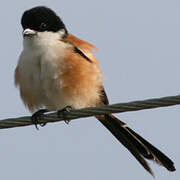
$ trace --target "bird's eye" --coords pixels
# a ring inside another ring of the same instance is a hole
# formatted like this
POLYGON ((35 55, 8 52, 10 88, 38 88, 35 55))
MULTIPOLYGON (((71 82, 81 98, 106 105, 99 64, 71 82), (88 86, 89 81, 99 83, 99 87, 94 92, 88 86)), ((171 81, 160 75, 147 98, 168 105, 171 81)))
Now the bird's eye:
POLYGON ((43 23, 40 24, 40 29, 45 29, 47 26, 47 24, 43 23))

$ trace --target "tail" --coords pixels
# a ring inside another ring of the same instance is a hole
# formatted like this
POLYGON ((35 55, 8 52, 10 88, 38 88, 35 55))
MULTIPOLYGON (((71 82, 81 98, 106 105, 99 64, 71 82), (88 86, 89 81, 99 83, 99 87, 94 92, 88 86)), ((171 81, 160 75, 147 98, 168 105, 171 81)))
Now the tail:
POLYGON ((123 145, 124 145, 139 162, 153 177, 154 175, 150 167, 145 159, 152 160, 159 164, 160 165, 164 166, 167 170, 171 171, 175 171, 174 163, 165 155, 155 147, 127 126, 124 122, 120 121, 119 119, 112 115, 100 115, 95 117, 113 134, 123 145))

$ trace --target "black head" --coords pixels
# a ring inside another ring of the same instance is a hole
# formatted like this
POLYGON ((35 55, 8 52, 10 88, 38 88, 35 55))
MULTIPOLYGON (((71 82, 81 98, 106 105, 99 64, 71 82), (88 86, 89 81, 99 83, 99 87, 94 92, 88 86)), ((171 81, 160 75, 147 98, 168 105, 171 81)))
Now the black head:
POLYGON ((39 32, 49 31, 56 32, 60 30, 64 30, 67 35, 67 30, 64 24, 60 18, 58 17, 54 11, 46 7, 42 6, 37 6, 39 7, 35 7, 24 12, 21 21, 21 23, 24 30, 28 28, 39 32))

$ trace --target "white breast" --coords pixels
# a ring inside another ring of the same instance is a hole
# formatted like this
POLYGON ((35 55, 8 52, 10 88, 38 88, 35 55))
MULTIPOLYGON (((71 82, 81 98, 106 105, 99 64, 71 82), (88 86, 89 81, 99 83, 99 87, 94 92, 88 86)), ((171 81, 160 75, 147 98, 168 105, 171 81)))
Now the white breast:
POLYGON ((36 102, 34 105, 33 110, 37 109, 44 106, 51 110, 59 109, 64 107, 63 101, 62 101, 56 97, 58 93, 59 89, 60 82, 58 81, 61 70, 59 66, 60 62, 64 59, 66 48, 71 45, 68 45, 60 41, 55 39, 56 37, 46 33, 47 34, 40 34, 39 37, 34 40, 26 39, 24 41, 24 49, 20 56, 18 64, 18 68, 21 81, 19 85, 22 90, 24 94, 34 97, 36 102))
MULTIPOLYGON (((20 88, 21 96, 24 102, 28 107, 30 111, 34 111, 44 106, 49 110, 58 110, 63 108, 68 105, 73 107, 77 109, 86 107, 95 106, 100 102, 101 85, 102 83, 101 74, 98 67, 97 63, 90 63, 79 57, 75 55, 74 58, 76 59, 66 60, 72 52, 72 45, 59 40, 61 36, 57 33, 44 32, 37 34, 39 35, 31 39, 25 38, 24 43, 24 49, 19 59, 18 66, 18 84, 20 88)), ((92 56, 90 53, 88 56, 92 56)))

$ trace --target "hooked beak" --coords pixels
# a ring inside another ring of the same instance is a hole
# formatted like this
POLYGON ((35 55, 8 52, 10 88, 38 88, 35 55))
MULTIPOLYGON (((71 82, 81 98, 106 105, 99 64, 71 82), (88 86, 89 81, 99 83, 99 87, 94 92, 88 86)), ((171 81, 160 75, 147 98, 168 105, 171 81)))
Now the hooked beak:
POLYGON ((36 31, 28 28, 23 31, 23 36, 26 37, 31 37, 37 34, 37 31, 36 31))

